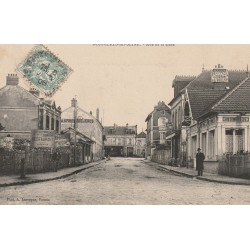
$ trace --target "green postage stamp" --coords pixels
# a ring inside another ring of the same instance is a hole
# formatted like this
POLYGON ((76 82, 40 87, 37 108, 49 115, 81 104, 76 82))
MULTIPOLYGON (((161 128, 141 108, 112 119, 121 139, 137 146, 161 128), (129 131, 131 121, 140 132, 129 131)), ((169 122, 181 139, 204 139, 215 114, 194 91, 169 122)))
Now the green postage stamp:
POLYGON ((73 70, 69 67, 43 45, 37 45, 28 55, 23 62, 20 63, 17 69, 17 71, 21 73, 30 83, 34 85, 47 96, 52 96, 60 87, 63 82, 67 79, 69 75, 73 70))

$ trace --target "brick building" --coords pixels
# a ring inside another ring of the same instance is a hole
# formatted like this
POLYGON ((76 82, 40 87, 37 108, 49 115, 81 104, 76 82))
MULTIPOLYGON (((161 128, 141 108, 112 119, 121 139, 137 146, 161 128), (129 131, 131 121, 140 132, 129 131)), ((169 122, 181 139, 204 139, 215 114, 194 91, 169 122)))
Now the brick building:
POLYGON ((105 140, 104 143, 105 155, 116 156, 133 157, 136 153, 135 149, 136 147, 137 125, 133 126, 126 124, 126 126, 119 126, 115 124, 113 125, 115 126, 105 126, 104 129, 105 140))

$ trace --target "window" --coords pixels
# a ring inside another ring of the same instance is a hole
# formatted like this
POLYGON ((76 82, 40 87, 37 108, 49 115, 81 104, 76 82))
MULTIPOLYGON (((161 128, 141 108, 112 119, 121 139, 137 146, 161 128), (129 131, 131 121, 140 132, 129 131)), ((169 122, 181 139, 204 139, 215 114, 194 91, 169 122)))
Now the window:
POLYGON ((206 156, 206 148, 207 134, 206 133, 202 133, 202 150, 205 156, 206 156))
POLYGON ((53 117, 51 120, 51 130, 54 130, 54 121, 55 121, 53 117))
POLYGON ((128 140, 128 145, 132 145, 132 139, 130 137, 128 140))
POLYGON ((213 130, 211 131, 209 131, 209 153, 210 157, 214 157, 215 156, 215 152, 214 154, 215 151, 214 149, 215 147, 215 142, 214 137, 215 131, 213 130))
POLYGON ((236 149, 235 147, 236 152, 234 153, 239 153, 243 151, 244 149, 244 138, 243 133, 244 135, 244 129, 236 129, 235 132, 235 145, 236 149))
POLYGON ((166 127, 167 121, 168 123, 168 119, 165 117, 159 117, 158 122, 158 126, 161 127, 166 127))
POLYGON ((179 114, 178 121, 179 119, 178 123, 179 123, 178 125, 180 128, 181 124, 180 126, 182 119, 181 114, 181 110, 179 106, 178 111, 178 116, 179 114))
POLYGON ((244 149, 244 129, 226 129, 225 133, 226 139, 226 143, 225 147, 226 149, 226 153, 239 153, 243 151, 244 149))
POLYGON ((47 114, 46 116, 46 130, 47 130, 51 129, 49 128, 50 124, 50 118, 47 114))
POLYGON ((226 139, 226 143, 225 141, 226 145, 225 145, 226 147, 226 153, 233 153, 233 129, 226 129, 225 133, 226 139))

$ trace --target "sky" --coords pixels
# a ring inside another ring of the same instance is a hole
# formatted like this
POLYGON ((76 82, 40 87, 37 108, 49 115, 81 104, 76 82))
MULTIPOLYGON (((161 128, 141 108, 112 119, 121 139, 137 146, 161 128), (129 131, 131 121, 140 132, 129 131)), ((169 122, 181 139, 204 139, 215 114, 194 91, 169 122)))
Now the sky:
MULTIPOLYGON (((166 45, 136 45, 132 46, 112 45, 67 45, 45 44, 46 47, 56 55, 74 71, 67 80, 54 95, 53 100, 64 109, 70 106, 71 99, 76 96, 80 107, 86 111, 96 113, 96 108, 100 108, 100 115, 104 126, 112 125, 115 123, 121 126, 127 123, 131 125, 138 125, 138 132, 146 128, 145 119, 159 101, 164 101, 167 105, 173 97, 172 81, 176 75, 197 75, 201 72, 203 64, 206 69, 211 69, 219 63, 228 69, 245 69, 250 62, 250 45, 176 45, 172 46, 166 45)), ((29 52, 35 45, 0 45, 0 88, 4 86, 7 73, 17 73, 16 69, 19 63, 23 61, 29 52)), ((18 73, 20 77, 20 86, 28 88, 28 84, 22 76, 18 73)))

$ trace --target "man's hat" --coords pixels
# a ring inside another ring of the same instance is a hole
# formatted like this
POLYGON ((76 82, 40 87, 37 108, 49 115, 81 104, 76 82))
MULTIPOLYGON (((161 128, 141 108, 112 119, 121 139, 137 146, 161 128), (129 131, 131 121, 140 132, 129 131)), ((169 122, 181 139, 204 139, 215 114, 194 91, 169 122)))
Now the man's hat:
POLYGON ((201 148, 198 148, 197 151, 201 150, 201 148))

